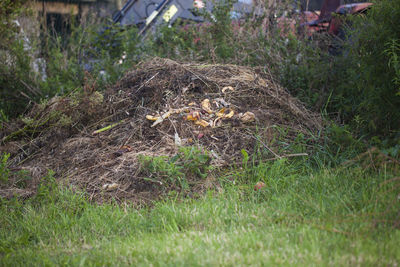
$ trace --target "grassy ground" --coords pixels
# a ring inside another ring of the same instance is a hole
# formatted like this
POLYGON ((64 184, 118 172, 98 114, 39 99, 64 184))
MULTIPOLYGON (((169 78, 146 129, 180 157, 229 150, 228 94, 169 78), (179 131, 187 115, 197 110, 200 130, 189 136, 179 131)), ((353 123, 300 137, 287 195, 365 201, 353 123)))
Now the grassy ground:
POLYGON ((298 163, 291 163, 283 160, 229 173, 221 181, 223 185, 221 192, 209 192, 197 199, 182 199, 171 193, 168 199, 157 203, 151 208, 135 209, 126 205, 108 204, 99 206, 88 202, 84 194, 78 194, 66 189, 57 188, 50 182, 43 186, 37 197, 23 204, 17 201, 3 201, 1 205, 0 230, 0 266, 47 265, 99 266, 104 265, 223 265, 227 266, 248 265, 382 265, 397 266, 400 262, 400 231, 394 228, 398 206, 396 183, 388 181, 395 175, 384 170, 371 172, 359 167, 310 170, 298 163), (256 180, 263 180, 267 186, 263 190, 255 192, 253 186, 256 180))

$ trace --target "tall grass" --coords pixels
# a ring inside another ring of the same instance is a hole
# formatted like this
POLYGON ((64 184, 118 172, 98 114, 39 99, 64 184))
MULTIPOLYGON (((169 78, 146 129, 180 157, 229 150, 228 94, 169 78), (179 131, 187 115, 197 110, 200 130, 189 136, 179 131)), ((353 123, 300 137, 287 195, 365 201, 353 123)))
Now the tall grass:
POLYGON ((393 227, 399 222, 396 205, 398 183, 392 179, 396 176, 384 168, 379 172, 362 169, 356 166, 351 168, 319 169, 304 168, 302 163, 281 160, 273 163, 258 164, 243 170, 233 170, 221 177, 221 192, 210 191, 198 199, 182 198, 173 194, 163 201, 154 203, 152 207, 134 208, 129 203, 119 204, 113 202, 101 205, 89 202, 85 194, 58 187, 47 178, 41 190, 41 195, 23 203, 17 199, 1 202, 0 235, 0 263, 5 266, 40 265, 186 265, 263 265, 267 264, 302 265, 399 265, 400 253, 397 243, 400 239, 400 232, 393 227), (267 187, 255 192, 253 188, 256 181, 264 181, 267 187))

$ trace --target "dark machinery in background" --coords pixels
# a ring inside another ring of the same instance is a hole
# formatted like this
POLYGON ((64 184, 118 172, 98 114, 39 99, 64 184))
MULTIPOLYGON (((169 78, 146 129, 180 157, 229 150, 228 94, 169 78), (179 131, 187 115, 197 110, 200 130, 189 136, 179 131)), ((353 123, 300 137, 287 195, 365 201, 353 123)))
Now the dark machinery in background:
POLYGON ((321 10, 319 14, 316 18, 306 22, 303 26, 308 27, 310 32, 320 31, 324 31, 330 34, 334 35, 338 35, 342 29, 341 29, 344 17, 350 15, 356 15, 365 13, 372 5, 372 3, 356 3, 341 5, 341 0, 325 0, 322 6, 321 10))
MULTIPOLYGON (((203 22, 204 18, 200 13, 205 12, 211 14, 213 6, 212 1, 194 0, 128 0, 124 7, 113 16, 113 21, 122 25, 136 25, 139 29, 140 36, 150 29, 155 29, 162 24, 171 25, 178 19, 190 21, 197 23, 203 22)), ((251 0, 240 0, 233 5, 232 17, 238 18, 243 14, 254 12, 257 12, 254 7, 251 0)))
MULTIPOLYGON (((201 13, 207 12, 212 19, 211 12, 213 8, 213 3, 209 0, 128 0, 122 9, 113 16, 113 21, 122 25, 136 25, 139 29, 139 35, 144 35, 150 28, 154 33, 160 24, 171 25, 178 19, 199 23, 205 20, 201 13)), ((343 0, 313 0, 315 6, 318 1, 322 2, 321 10, 307 11, 300 12, 300 15, 294 18, 281 17, 277 19, 278 26, 288 28, 290 32, 297 35, 301 32, 311 37, 315 32, 328 32, 329 34, 338 35, 341 31, 342 19, 344 16, 364 13, 373 3, 354 3, 342 5, 343 0), (332 14, 338 14, 333 17, 332 14)), ((233 6, 231 13, 232 19, 240 19, 244 15, 252 13, 260 16, 262 11, 257 9, 252 0, 238 0, 233 6)))
POLYGON ((296 35, 304 35, 310 37, 317 33, 326 33, 339 38, 344 39, 344 26, 346 23, 346 17, 365 14, 373 4, 368 2, 344 4, 342 5, 343 0, 324 0, 320 10, 312 11, 304 11, 293 17, 281 17, 277 19, 278 26, 281 30, 284 37, 289 33, 296 35))

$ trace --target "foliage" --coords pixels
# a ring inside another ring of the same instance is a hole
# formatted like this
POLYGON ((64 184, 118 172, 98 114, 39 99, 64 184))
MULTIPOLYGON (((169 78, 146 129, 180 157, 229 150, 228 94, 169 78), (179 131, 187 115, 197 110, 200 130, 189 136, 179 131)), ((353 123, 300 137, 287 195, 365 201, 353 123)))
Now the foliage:
POLYGON ((4 0, 0 2, 0 36, 2 37, 0 41, 0 50, 8 49, 15 39, 16 35, 20 30, 18 26, 14 21, 17 17, 25 11, 23 5, 27 0, 4 0))
POLYGON ((147 52, 153 52, 160 56, 179 59, 208 61, 209 60, 220 62, 230 62, 234 56, 234 52, 235 46, 232 46, 234 25, 231 18, 231 12, 234 2, 233 0, 215 2, 211 13, 198 11, 208 22, 200 24, 188 24, 180 26, 181 22, 177 22, 175 27, 162 27, 159 33, 155 35, 156 41, 151 47, 153 51, 149 50, 147 52))
POLYGON ((207 177, 210 166, 211 157, 207 153, 196 147, 192 146, 193 147, 181 147, 177 155, 170 159, 163 156, 152 157, 148 156, 140 156, 139 161, 141 162, 143 171, 148 174, 148 180, 158 182, 162 184, 165 183, 169 183, 174 186, 178 186, 183 189, 187 189, 191 183, 199 179, 203 179, 207 177))
POLYGON ((31 55, 26 50, 33 45, 27 40, 27 36, 22 30, 17 19, 22 14, 28 15, 27 9, 22 5, 28 1, 22 0, 18 0, 14 1, 8 0, 0 2, 0 65, 0 113, 8 115, 13 115, 21 113, 26 109, 26 105, 31 100, 38 97, 39 93, 35 86, 35 78, 31 69, 32 59, 31 55))
POLYGON ((24 188, 26 187, 28 182, 31 178, 28 172, 24 170, 14 171, 9 170, 9 165, 8 160, 10 156, 10 154, 6 153, 2 153, 0 159, 0 185, 4 185, 8 186, 12 183, 14 185, 18 188, 24 188))
POLYGON ((38 186, 37 193, 33 199, 33 203, 42 205, 43 204, 50 202, 56 202, 59 195, 58 194, 59 190, 58 189, 58 185, 54 177, 54 171, 50 170, 49 170, 47 175, 42 178, 38 186))
POLYGON ((394 22, 400 19, 400 1, 382 0, 375 3, 365 16, 355 16, 351 21, 351 27, 344 45, 344 51, 341 56, 336 59, 333 67, 336 71, 336 86, 333 92, 333 101, 330 106, 331 110, 339 110, 345 120, 351 123, 358 132, 370 136, 377 135, 395 138, 400 129, 400 101, 398 79, 399 75, 398 54, 400 30, 394 22))
POLYGON ((387 43, 387 47, 389 47, 385 50, 385 54, 389 56, 389 67, 391 67, 394 71, 394 75, 393 82, 398 86, 398 90, 397 95, 400 95, 400 43, 399 39, 393 39, 387 43))
MULTIPOLYGON (((125 71, 138 61, 138 56, 141 50, 137 47, 138 39, 135 28, 126 28, 106 22, 94 24, 79 24, 76 18, 70 17, 70 30, 62 36, 57 34, 54 29, 49 29, 42 27, 40 37, 26 35, 19 26, 8 33, 14 39, 0 41, 0 47, 2 43, 7 50, 0 50, 0 73, 0 112, 8 117, 15 117, 26 111, 29 103, 38 102, 42 99, 58 95, 62 96, 76 91, 102 89, 106 85, 119 79, 125 71)), ((16 18, 22 11, 27 9, 21 5, 11 13, 10 18, 16 18)), ((8 1, 0 3, 7 6, 8 1)))
POLYGON ((43 52, 47 60, 47 79, 41 83, 42 90, 49 96, 57 94, 63 95, 77 90, 81 90, 88 85, 88 75, 92 84, 90 90, 101 90, 103 86, 114 82, 122 76, 125 71, 133 65, 137 60, 140 50, 137 46, 138 40, 136 33, 136 28, 128 28, 107 22, 101 22, 97 24, 85 24, 78 26, 78 21, 72 20, 70 33, 68 34, 68 38, 51 34, 51 32, 46 33, 46 46, 43 52))
POLYGON ((7 153, 3 153, 2 155, 1 153, 0 164, 0 182, 8 182, 9 177, 10 173, 7 162, 10 156, 11 155, 7 153))

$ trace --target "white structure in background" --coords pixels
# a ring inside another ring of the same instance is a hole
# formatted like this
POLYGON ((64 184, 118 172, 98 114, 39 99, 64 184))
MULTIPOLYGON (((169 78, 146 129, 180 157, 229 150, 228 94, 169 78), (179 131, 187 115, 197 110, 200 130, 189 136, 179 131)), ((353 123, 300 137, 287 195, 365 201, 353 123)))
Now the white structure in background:
MULTIPOLYGON (((31 67, 39 78, 40 79, 44 81, 47 79, 46 68, 46 62, 44 58, 38 57, 35 55, 37 51, 35 51, 29 38, 18 20, 14 20, 13 22, 19 29, 18 37, 22 40, 23 44, 23 48, 27 55, 28 56, 32 58, 31 65, 31 67)), ((12 64, 11 61, 8 63, 12 64)))

